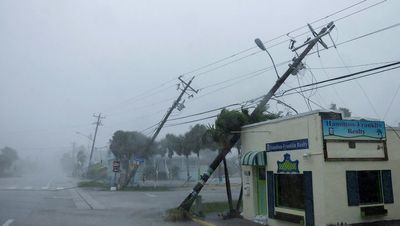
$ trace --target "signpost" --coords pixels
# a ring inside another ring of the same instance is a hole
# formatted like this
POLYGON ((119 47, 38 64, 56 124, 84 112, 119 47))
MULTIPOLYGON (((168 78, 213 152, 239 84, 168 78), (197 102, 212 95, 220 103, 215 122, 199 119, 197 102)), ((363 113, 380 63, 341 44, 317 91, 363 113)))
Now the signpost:
POLYGON ((120 161, 116 160, 114 160, 112 165, 113 167, 113 172, 115 173, 120 172, 120 161))
POLYGON ((111 188, 112 191, 115 191, 117 187, 117 173, 120 172, 120 161, 118 160, 114 160, 112 164, 112 168, 114 173, 114 186, 112 187, 111 188))

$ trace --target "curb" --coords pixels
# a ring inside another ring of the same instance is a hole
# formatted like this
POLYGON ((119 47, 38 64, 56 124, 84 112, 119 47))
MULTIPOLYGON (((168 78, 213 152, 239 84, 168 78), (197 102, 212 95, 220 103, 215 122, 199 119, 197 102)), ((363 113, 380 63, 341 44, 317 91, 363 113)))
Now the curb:
POLYGON ((216 225, 211 223, 194 217, 191 217, 191 220, 203 226, 218 226, 216 225))

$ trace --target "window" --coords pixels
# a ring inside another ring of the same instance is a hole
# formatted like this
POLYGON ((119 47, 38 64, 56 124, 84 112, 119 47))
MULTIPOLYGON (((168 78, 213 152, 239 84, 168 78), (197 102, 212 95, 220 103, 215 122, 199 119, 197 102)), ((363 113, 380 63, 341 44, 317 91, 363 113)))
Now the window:
POLYGON ((282 207, 298 209, 304 209, 304 180, 302 174, 276 174, 275 177, 276 187, 275 198, 277 207, 282 207))
POLYGON ((348 206, 355 206, 371 204, 394 203, 391 170, 374 170, 372 171, 346 171, 346 175, 348 206))
POLYGON ((350 149, 355 149, 356 147, 356 143, 353 141, 349 141, 349 143, 348 144, 350 149))
POLYGON ((358 185, 359 195, 359 204, 364 205, 362 204, 367 204, 382 203, 382 199, 381 178, 380 171, 358 171, 357 174, 358 185))

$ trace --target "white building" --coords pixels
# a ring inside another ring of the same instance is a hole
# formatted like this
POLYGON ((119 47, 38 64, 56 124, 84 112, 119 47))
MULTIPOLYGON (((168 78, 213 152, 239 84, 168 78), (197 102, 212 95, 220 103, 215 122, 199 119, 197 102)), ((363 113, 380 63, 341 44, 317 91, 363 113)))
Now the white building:
POLYGON ((309 226, 336 225, 339 221, 349 224, 400 219, 400 131, 392 128, 385 128, 385 122, 361 120, 343 120, 340 113, 325 111, 314 111, 312 112, 249 125, 242 127, 241 139, 243 151, 241 161, 244 186, 243 207, 243 217, 252 220, 262 220, 270 226, 281 225, 305 225, 309 226))

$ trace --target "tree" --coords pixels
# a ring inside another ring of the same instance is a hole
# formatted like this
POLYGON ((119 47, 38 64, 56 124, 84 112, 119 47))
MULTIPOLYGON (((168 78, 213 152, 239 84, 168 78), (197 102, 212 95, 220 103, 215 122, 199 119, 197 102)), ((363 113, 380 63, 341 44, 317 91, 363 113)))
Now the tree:
POLYGON ((198 176, 200 176, 200 151, 208 146, 208 145, 204 142, 208 140, 203 137, 207 135, 207 127, 203 125, 199 124, 197 124, 193 127, 191 127, 189 131, 184 135, 185 139, 185 144, 186 142, 185 148, 189 149, 189 151, 196 154, 197 156, 197 160, 198 176))
POLYGON ((342 107, 337 108, 337 105, 333 103, 332 103, 329 108, 330 109, 336 111, 340 111, 342 114, 344 118, 348 118, 351 117, 351 112, 348 108, 342 107))
POLYGON ((190 180, 189 161, 189 155, 191 154, 191 150, 187 147, 189 147, 189 141, 186 136, 180 135, 177 136, 172 134, 167 134, 165 138, 166 140, 166 145, 168 149, 174 152, 179 156, 183 155, 186 159, 187 180, 190 180))
MULTIPOLYGON (((210 133, 214 140, 218 145, 220 150, 226 149, 230 150, 230 142, 232 137, 234 133, 240 133, 241 127, 247 124, 260 122, 268 120, 275 119, 281 116, 281 112, 277 113, 271 113, 267 111, 268 107, 269 106, 265 106, 258 114, 250 115, 247 109, 242 109, 241 111, 233 110, 229 110, 223 109, 217 118, 215 122, 215 126, 211 126, 209 129, 209 133, 210 133)), ((227 194, 228 198, 228 202, 230 210, 230 214, 235 214, 239 209, 234 210, 232 200, 230 187, 229 182, 229 176, 227 164, 225 157, 223 160, 227 194)), ((240 194, 239 203, 241 200, 241 196, 240 194)), ((240 148, 240 142, 239 145, 238 151, 240 148)), ((242 195, 242 187, 241 189, 241 193, 242 195)))
POLYGON ((76 172, 77 170, 78 174, 82 174, 84 170, 84 165, 86 161, 87 157, 85 153, 85 149, 82 145, 81 147, 80 145, 78 153, 76 155, 76 172))
POLYGON ((121 160, 121 164, 127 173, 127 176, 123 186, 128 185, 135 175, 138 166, 133 168, 134 169, 129 169, 129 161, 133 158, 140 158, 147 159, 156 153, 158 149, 158 143, 153 143, 149 151, 145 152, 145 149, 150 142, 150 138, 137 131, 123 131, 119 130, 114 133, 112 138, 110 141, 110 149, 116 158, 121 160))
POLYGON ((62 167, 64 171, 68 172, 69 174, 72 173, 73 175, 74 167, 75 163, 74 158, 73 158, 71 153, 64 153, 61 158, 60 161, 62 167))
POLYGON ((4 171, 9 169, 18 158, 18 154, 16 150, 12 148, 8 147, 4 147, 4 148, 0 150, 0 172, 1 174, 5 172, 4 171))

